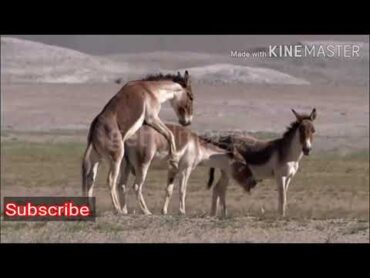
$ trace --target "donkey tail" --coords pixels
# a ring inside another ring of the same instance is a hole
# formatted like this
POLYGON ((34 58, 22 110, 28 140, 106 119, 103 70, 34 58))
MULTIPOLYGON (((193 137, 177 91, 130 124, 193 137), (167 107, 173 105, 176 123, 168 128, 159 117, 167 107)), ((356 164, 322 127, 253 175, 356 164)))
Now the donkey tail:
POLYGON ((209 173, 209 179, 207 184, 207 188, 210 189, 212 185, 214 180, 215 168, 210 168, 209 173))

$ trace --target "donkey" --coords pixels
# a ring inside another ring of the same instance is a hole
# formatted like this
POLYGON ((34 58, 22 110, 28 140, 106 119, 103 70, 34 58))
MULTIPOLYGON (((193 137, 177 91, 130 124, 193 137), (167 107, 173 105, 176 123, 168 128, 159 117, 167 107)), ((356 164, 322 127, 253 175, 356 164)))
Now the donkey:
POLYGON ((124 85, 118 93, 110 99, 101 112, 95 117, 90 126, 86 151, 85 151, 82 164, 82 188, 83 194, 92 197, 94 183, 99 164, 103 158, 109 161, 109 166, 108 183, 111 190, 111 195, 114 207, 118 212, 122 213, 117 188, 117 181, 121 162, 124 156, 124 144, 144 123, 152 127, 165 137, 170 147, 169 161, 171 166, 177 168, 179 157, 177 153, 174 137, 172 133, 160 119, 158 115, 161 108, 161 104, 168 100, 171 104, 177 115, 180 124, 185 126, 191 124, 193 115, 193 94, 189 74, 186 70, 184 77, 179 73, 176 75, 166 74, 151 75, 141 80, 131 81, 124 85))
MULTIPOLYGON (((220 147, 226 149, 236 148, 238 152, 242 155, 251 171, 254 178, 258 181, 265 178, 274 178, 277 184, 278 192, 278 210, 283 217, 286 215, 286 197, 288 188, 291 181, 294 176, 298 171, 299 163, 303 155, 308 156, 312 148, 313 136, 315 129, 313 123, 317 116, 315 107, 309 115, 299 114, 293 108, 292 111, 296 118, 287 129, 281 138, 266 141, 257 139, 253 137, 244 137, 228 136, 222 137, 213 142, 220 147)), ((213 194, 212 207, 217 208, 217 198, 223 198, 226 190, 218 184, 213 188, 213 194)), ((211 169, 209 173, 210 177, 209 188, 212 184, 214 169, 211 169)))
MULTIPOLYGON (((236 157, 233 152, 226 151, 212 144, 206 142, 188 129, 177 125, 165 124, 174 135, 177 149, 180 155, 179 167, 176 169, 170 167, 168 171, 167 185, 165 192, 165 199, 162 211, 163 214, 167 214, 169 203, 173 192, 175 176, 180 176, 180 185, 179 189, 180 195, 179 213, 185 214, 185 203, 187 183, 191 173, 197 165, 203 165, 218 168, 223 172, 223 178, 219 180, 220 187, 225 188, 230 176, 234 178, 241 186, 248 188, 254 181, 250 171, 241 157, 236 157)), ((145 181, 150 164, 155 159, 164 160, 168 155, 169 148, 168 143, 162 135, 152 128, 148 126, 142 126, 136 134, 126 140, 125 145, 125 163, 121 163, 120 191, 123 208, 122 211, 127 214, 127 205, 126 201, 127 183, 130 173, 135 174, 135 180, 133 185, 139 205, 143 213, 148 215, 151 214, 145 202, 142 192, 142 188, 145 181)), ((221 199, 223 206, 226 210, 225 199, 221 199)))

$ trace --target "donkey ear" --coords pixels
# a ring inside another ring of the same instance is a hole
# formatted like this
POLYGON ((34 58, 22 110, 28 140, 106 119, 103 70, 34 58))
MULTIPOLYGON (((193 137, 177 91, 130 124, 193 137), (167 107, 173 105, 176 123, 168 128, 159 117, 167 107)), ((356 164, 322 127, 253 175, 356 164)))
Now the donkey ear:
POLYGON ((317 115, 316 108, 314 108, 311 113, 310 117, 312 121, 316 119, 317 115))
POLYGON ((298 113, 293 109, 291 109, 293 113, 299 122, 300 120, 301 122, 301 117, 299 113, 298 113))
POLYGON ((181 74, 178 70, 177 75, 179 77, 181 77, 181 74))
POLYGON ((190 77, 188 72, 186 69, 184 77, 186 84, 189 84, 190 80, 190 77))

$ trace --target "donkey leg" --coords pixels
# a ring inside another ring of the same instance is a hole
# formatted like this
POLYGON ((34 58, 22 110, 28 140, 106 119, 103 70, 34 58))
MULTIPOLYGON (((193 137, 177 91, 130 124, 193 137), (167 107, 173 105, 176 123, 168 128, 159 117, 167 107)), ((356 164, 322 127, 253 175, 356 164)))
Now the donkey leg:
POLYGON ((282 210, 283 210, 282 215, 284 216, 286 215, 287 199, 287 193, 289 185, 292 179, 292 176, 288 176, 285 180, 283 188, 283 199, 282 197, 283 201, 282 210))
POLYGON ((87 149, 84 156, 83 160, 82 169, 82 180, 83 178, 82 190, 83 196, 91 198, 88 200, 91 207, 93 206, 92 200, 94 186, 97 172, 100 162, 100 157, 93 148, 91 144, 90 144, 87 149))
POLYGON ((123 159, 121 163, 119 186, 119 196, 121 203, 122 213, 124 214, 128 214, 126 197, 127 189, 128 189, 127 184, 130 173, 131 167, 129 163, 129 162, 124 159, 123 159))
POLYGON ((122 213, 122 210, 120 206, 120 203, 118 191, 118 185, 117 181, 121 164, 124 154, 124 146, 122 141, 120 141, 120 145, 116 150, 114 157, 111 157, 109 174, 108 177, 108 182, 111 192, 112 201, 115 208, 117 212, 122 213))
POLYGON ((286 182, 286 178, 285 176, 279 177, 281 176, 277 177, 276 176, 276 180, 278 192, 278 210, 281 215, 281 216, 285 217, 286 205, 286 193, 285 188, 286 182))
POLYGON ((219 191, 218 184, 216 184, 213 189, 212 196, 211 210, 210 215, 212 216, 216 216, 218 206, 219 198, 219 191))
POLYGON ((93 165, 91 170, 88 176, 87 191, 88 189, 88 197, 91 198, 93 197, 93 190, 95 183, 97 172, 100 163, 101 162, 97 161, 92 164, 93 165))
POLYGON ((169 168, 168 173, 167 183, 166 192, 164 204, 162 211, 163 214, 166 215, 168 211, 168 206, 173 193, 174 183, 175 178, 177 173, 175 170, 169 168))
POLYGON ((169 154, 170 157, 169 160, 170 165, 176 169, 178 168, 179 158, 180 158, 179 154, 177 154, 176 148, 175 139, 173 134, 161 120, 157 117, 156 118, 150 117, 152 118, 146 119, 146 124, 152 127, 158 132, 164 136, 168 142, 170 147, 169 154))
POLYGON ((110 192, 113 205, 116 211, 120 213, 121 211, 121 209, 119 200, 118 196, 117 183, 114 182, 116 176, 118 175, 119 171, 119 165, 116 164, 118 164, 117 161, 110 161, 110 169, 109 169, 107 182, 110 189, 110 192))
POLYGON ((145 215, 151 215, 151 213, 146 204, 142 193, 142 189, 150 164, 149 162, 148 164, 144 164, 141 169, 137 169, 135 170, 136 174, 136 176, 134 184, 134 189, 136 193, 137 198, 140 208, 145 215))
POLYGON ((284 190, 286 194, 287 190, 288 192, 288 188, 292 179, 292 176, 288 176, 290 177, 287 177, 285 184, 284 190))
POLYGON ((225 217, 227 216, 226 197, 226 194, 227 186, 229 182, 229 179, 227 175, 223 172, 222 171, 222 175, 219 181, 220 183, 219 191, 221 207, 222 211, 222 216, 225 217))
POLYGON ((120 166, 120 161, 112 161, 111 164, 111 169, 110 171, 108 180, 110 189, 111 191, 111 196, 113 204, 117 212, 122 213, 122 209, 121 209, 118 191, 118 185, 117 180, 119 172, 120 166))
POLYGON ((91 145, 90 143, 85 152, 82 163, 82 192, 83 196, 88 196, 88 194, 90 190, 94 183, 99 162, 100 162, 100 158, 99 156, 93 148, 92 143, 91 145))
POLYGON ((179 213, 185 215, 186 213, 185 204, 186 196, 186 192, 188 181, 189 178, 192 170, 192 167, 187 167, 189 168, 184 169, 181 174, 180 177, 180 181, 179 194, 180 200, 179 213))

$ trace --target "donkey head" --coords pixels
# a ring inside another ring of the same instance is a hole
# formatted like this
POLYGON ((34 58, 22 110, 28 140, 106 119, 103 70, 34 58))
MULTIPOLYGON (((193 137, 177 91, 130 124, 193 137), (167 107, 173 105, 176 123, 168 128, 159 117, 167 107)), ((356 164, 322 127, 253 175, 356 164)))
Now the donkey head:
POLYGON ((313 123, 317 116, 316 109, 314 108, 311 113, 310 115, 305 115, 297 113, 293 108, 292 111, 294 115, 295 115, 299 124, 298 128, 300 141, 304 155, 308 156, 312 148, 313 136, 314 132, 315 134, 315 129, 313 123))
POLYGON ((177 96, 172 103, 172 105, 174 108, 179 120, 179 123, 184 126, 190 125, 192 121, 193 115, 193 99, 194 99, 191 85, 190 76, 187 70, 183 76, 182 77, 179 71, 177 75, 178 80, 181 80, 182 91, 183 92, 177 96))
POLYGON ((231 164, 231 174, 233 178, 237 183, 239 185, 247 192, 250 193, 251 189, 255 187, 256 186, 258 182, 253 175, 252 171, 251 170, 246 162, 244 157, 243 156, 238 150, 236 146, 232 146, 231 149, 228 154, 230 158, 234 159, 233 160, 231 164))

